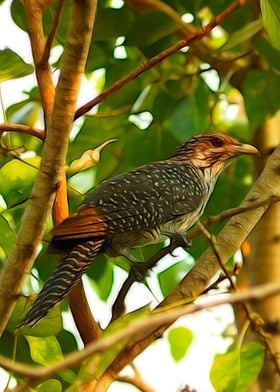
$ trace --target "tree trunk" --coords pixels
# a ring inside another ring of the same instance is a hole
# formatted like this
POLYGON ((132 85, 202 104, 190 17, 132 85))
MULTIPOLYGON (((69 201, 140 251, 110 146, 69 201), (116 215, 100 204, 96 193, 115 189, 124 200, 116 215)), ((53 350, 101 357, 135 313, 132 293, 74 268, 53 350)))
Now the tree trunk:
MULTIPOLYGON (((272 204, 263 216, 255 228, 250 237, 251 252, 248 265, 248 278, 250 287, 263 283, 270 282, 280 282, 280 202, 272 204)), ((257 312, 265 321, 265 330, 271 334, 271 342, 275 353, 280 352, 280 331, 279 327, 280 315, 280 294, 254 304, 253 310, 257 312)), ((261 164, 263 167, 266 160, 271 153, 280 141, 280 111, 274 117, 268 120, 258 132, 256 143, 263 157, 261 164)), ((280 391, 280 377, 276 373, 273 364, 266 355, 263 369, 259 378, 259 391, 280 391)), ((259 171, 263 168, 259 167, 259 171)))

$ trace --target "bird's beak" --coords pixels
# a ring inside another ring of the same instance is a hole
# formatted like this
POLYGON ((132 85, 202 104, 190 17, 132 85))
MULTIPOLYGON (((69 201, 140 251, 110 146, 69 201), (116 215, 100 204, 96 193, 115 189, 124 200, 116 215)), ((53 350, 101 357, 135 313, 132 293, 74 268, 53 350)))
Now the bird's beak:
POLYGON ((255 154, 260 155, 260 153, 257 148, 249 144, 241 144, 233 147, 236 153, 242 155, 240 154, 249 155, 253 155, 255 154))

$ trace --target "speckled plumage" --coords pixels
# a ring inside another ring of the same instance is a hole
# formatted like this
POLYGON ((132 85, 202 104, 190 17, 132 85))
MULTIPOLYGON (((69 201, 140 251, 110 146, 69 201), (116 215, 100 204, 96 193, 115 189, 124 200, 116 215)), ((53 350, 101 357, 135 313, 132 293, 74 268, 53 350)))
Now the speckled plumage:
POLYGON ((227 135, 219 133, 199 135, 191 139, 178 149, 177 153, 168 160, 147 164, 133 171, 126 173, 103 182, 99 187, 87 197, 76 214, 68 218, 53 230, 52 246, 63 253, 63 260, 46 283, 32 307, 22 321, 21 325, 27 324, 32 325, 45 315, 49 309, 69 292, 79 279, 93 257, 102 252, 106 252, 113 256, 128 254, 129 249, 159 241, 174 234, 182 234, 199 219, 213 190, 217 177, 231 159, 243 153, 251 154, 258 151, 251 146, 242 144, 227 135))

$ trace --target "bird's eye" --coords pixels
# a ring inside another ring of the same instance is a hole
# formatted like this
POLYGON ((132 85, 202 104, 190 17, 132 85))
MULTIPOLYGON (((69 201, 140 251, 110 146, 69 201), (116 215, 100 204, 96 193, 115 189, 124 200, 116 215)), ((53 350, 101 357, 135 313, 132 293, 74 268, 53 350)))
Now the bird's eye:
POLYGON ((224 141, 222 139, 218 138, 214 137, 216 138, 211 139, 211 144, 215 147, 220 147, 224 145, 224 141))

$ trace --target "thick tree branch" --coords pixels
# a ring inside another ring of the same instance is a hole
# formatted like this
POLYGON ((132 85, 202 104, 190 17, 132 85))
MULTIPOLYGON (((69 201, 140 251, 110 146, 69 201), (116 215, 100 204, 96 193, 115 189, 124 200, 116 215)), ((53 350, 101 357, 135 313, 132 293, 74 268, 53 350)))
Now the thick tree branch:
POLYGON ((157 328, 163 324, 170 324, 183 315, 192 314, 202 310, 218 306, 224 304, 234 304, 252 301, 259 301, 274 295, 280 292, 280 283, 275 283, 264 284, 243 292, 217 295, 207 299, 207 301, 196 304, 191 304, 179 305, 175 308, 158 310, 140 319, 133 322, 121 330, 115 332, 109 336, 104 336, 97 341, 91 343, 81 351, 68 354, 65 359, 47 367, 45 366, 39 366, 35 368, 32 366, 14 362, 14 361, 0 355, 0 366, 5 369, 29 378, 34 381, 36 380, 40 381, 49 377, 54 374, 59 372, 64 369, 71 368, 77 365, 95 353, 104 351, 111 348, 124 339, 126 340, 134 336, 144 332, 149 328, 157 328))
MULTIPOLYGON (((2 333, 13 307, 15 301, 19 294, 21 285, 25 276, 32 266, 35 256, 38 244, 42 239, 46 218, 51 206, 56 188, 64 172, 65 159, 68 143, 69 134, 74 115, 75 106, 82 74, 85 66, 92 30, 96 6, 96 0, 86 0, 82 2, 74 0, 67 42, 62 63, 60 76, 56 91, 54 109, 48 122, 48 131, 44 145, 40 170, 23 216, 16 243, 0 277, 0 333, 2 333)), ((26 0, 26 8, 30 2, 26 0)), ((29 15, 30 19, 35 15, 29 15)))
POLYGON ((43 29, 42 17, 45 9, 51 1, 46 1, 45 3, 34 0, 24 0, 24 5, 28 27, 28 31, 30 39, 36 74, 42 104, 46 122, 51 114, 53 109, 55 90, 48 58, 43 60, 43 56, 45 49, 46 42, 43 29))
MULTIPOLYGON (((209 227, 209 226, 220 222, 225 219, 227 219, 247 211, 255 209, 262 206, 267 206, 280 200, 280 196, 271 196, 271 197, 251 203, 247 205, 237 207, 226 210, 217 215, 209 216, 203 223, 204 226, 209 227)), ((112 316, 111 321, 115 320, 123 314, 125 310, 125 298, 131 287, 136 280, 134 271, 130 270, 127 278, 122 285, 112 307, 112 316)), ((148 259, 143 265, 141 273, 145 276, 159 261, 161 259, 169 253, 168 247, 157 250, 155 254, 148 259)), ((201 234, 201 230, 198 224, 193 229, 189 231, 186 235, 187 239, 192 239, 201 234)))

